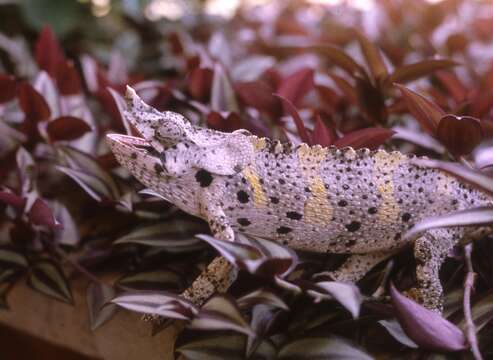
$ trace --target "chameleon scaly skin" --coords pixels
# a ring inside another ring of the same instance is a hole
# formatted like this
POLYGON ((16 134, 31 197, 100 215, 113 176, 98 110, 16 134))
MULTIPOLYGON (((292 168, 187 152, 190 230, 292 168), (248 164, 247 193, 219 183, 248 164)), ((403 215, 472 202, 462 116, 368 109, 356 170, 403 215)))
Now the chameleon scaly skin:
MULTIPOLYGON (((442 289, 438 275, 440 267, 450 249, 460 241, 467 241, 475 229, 453 228, 431 230, 416 239, 404 240, 402 235, 415 223, 426 217, 491 203, 490 198, 441 171, 417 166, 412 161, 414 157, 397 152, 329 148, 303 144, 296 146, 254 136, 244 130, 226 133, 194 126, 181 115, 171 112, 162 113, 144 103, 132 89, 128 87, 126 119, 138 129, 144 138, 113 134, 108 135, 108 141, 118 161, 140 181, 186 212, 205 219, 217 238, 234 241, 234 231, 278 241, 294 249, 319 252, 352 254, 339 270, 332 272, 333 279, 341 281, 357 281, 375 265, 409 244, 413 244, 417 265, 417 287, 411 292, 416 299, 432 310, 442 311, 442 289)), ((184 295, 197 303, 201 303, 215 291, 226 291, 237 275, 234 268, 222 258, 217 258, 192 285, 184 295)))

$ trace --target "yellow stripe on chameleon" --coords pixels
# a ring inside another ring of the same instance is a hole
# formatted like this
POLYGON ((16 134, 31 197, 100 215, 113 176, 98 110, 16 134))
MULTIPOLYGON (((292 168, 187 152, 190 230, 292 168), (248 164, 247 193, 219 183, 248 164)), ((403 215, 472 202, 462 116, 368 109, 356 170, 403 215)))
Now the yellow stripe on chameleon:
POLYGON ((266 146, 266 138, 262 137, 263 138, 260 138, 256 136, 252 136, 252 143, 256 151, 260 151, 264 149, 266 146))
POLYGON ((394 193, 393 174, 395 170, 404 159, 402 155, 395 152, 393 153, 388 153, 384 151, 377 151, 374 156, 374 169, 385 169, 386 175, 380 177, 375 180, 377 188, 382 197, 381 204, 378 209, 378 219, 382 222, 396 223, 399 219, 400 208, 395 198, 394 193))
POLYGON ((254 205, 258 206, 262 206, 267 205, 267 198, 264 192, 258 176, 254 169, 250 166, 246 166, 242 172, 245 177, 251 186, 253 190, 254 205))
POLYGON ((309 224, 322 225, 326 225, 332 220, 333 210, 331 205, 327 198, 327 191, 320 175, 320 167, 321 163, 326 157, 328 149, 318 146, 310 147, 303 143, 298 150, 298 156, 300 168, 303 176, 310 190, 310 194, 311 194, 304 204, 304 221, 309 224))

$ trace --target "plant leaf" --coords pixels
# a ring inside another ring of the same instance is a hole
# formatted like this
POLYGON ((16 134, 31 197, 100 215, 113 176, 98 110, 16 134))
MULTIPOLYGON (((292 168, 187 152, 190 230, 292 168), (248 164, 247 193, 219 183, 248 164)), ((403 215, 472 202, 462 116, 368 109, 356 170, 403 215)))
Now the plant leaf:
POLYGON ((277 90, 278 95, 290 101, 295 107, 300 106, 303 99, 308 92, 313 89, 314 85, 314 73, 313 69, 309 68, 304 68, 297 71, 284 79, 277 90))
POLYGON ((353 131, 344 135, 343 137, 335 141, 333 145, 339 148, 343 148, 349 146, 355 149, 366 148, 372 149, 376 149, 392 136, 395 132, 392 130, 384 128, 366 128, 359 130, 353 131))
POLYGON ((306 143, 310 145, 311 141, 308 133, 303 121, 300 116, 296 108, 292 102, 278 94, 273 95, 277 97, 282 101, 284 107, 284 111, 290 114, 294 121, 298 131, 301 141, 306 143))
POLYGON ((363 67, 353 60, 353 58, 347 54, 341 49, 335 46, 329 45, 322 45, 318 46, 312 46, 307 49, 318 51, 322 56, 324 56, 331 62, 338 66, 351 76, 353 77, 362 76, 366 78, 369 77, 363 67))
POLYGON ((177 273, 170 270, 155 270, 153 271, 145 271, 127 275, 118 280, 118 285, 121 287, 139 290, 164 289, 179 289, 182 284, 181 278, 177 273))
POLYGON ((27 215, 31 223, 38 225, 43 225, 54 229, 64 227, 56 219, 52 210, 42 198, 37 198, 34 202, 29 211, 27 215))
POLYGON ((333 128, 328 128, 324 123, 321 118, 319 114, 317 114, 316 119, 315 126, 312 133, 312 145, 320 145, 324 147, 330 146, 338 138, 333 128))
POLYGON ((245 105, 250 106, 260 111, 263 111, 272 114, 279 114, 281 110, 281 105, 280 100, 273 96, 273 89, 265 81, 252 81, 250 82, 244 82, 236 84, 235 89, 239 98, 245 105))
POLYGON ((382 325, 389 333, 392 337, 402 344, 407 346, 411 348, 418 348, 418 345, 407 336, 402 328, 399 323, 395 320, 381 320, 377 322, 382 325))
POLYGON ((211 100, 211 109, 220 112, 225 111, 234 112, 239 112, 239 108, 236 100, 234 91, 231 83, 229 78, 224 69, 219 63, 216 63, 214 67, 214 72, 212 81, 211 100))
POLYGON ((10 75, 4 74, 0 74, 0 104, 4 103, 9 102, 15 98, 16 92, 16 82, 14 77, 10 75))
POLYGON ((417 158, 412 160, 412 163, 420 167, 435 168, 446 172, 454 176, 476 188, 487 193, 491 196, 493 196, 493 178, 476 170, 471 169, 456 163, 436 160, 417 158))
POLYGON ((493 207, 479 207, 477 208, 467 209, 449 213, 444 215, 430 217, 426 218, 413 226, 404 236, 404 239, 409 239, 413 238, 418 234, 430 229, 437 228, 463 226, 468 226, 489 225, 493 224, 493 207))
POLYGON ((278 359, 287 360, 320 359, 328 360, 335 359, 370 360, 373 358, 361 350, 346 339, 334 336, 328 337, 318 337, 297 339, 286 344, 281 347, 278 353, 278 359))
POLYGON ((94 331, 112 318, 115 313, 117 308, 116 305, 112 304, 104 305, 115 296, 115 292, 112 287, 102 284, 93 282, 89 286, 86 293, 86 298, 88 306, 91 330, 94 331))
POLYGON ((394 83, 395 86, 399 88, 410 112, 423 128, 426 131, 432 135, 435 135, 440 119, 446 114, 440 107, 430 100, 427 99, 421 95, 399 84, 394 83))
POLYGON ((71 304, 73 303, 73 299, 69 284, 61 268, 53 262, 49 260, 39 260, 39 261, 32 263, 28 280, 28 284, 34 289, 54 298, 71 304))
POLYGON ((0 268, 26 268, 28 265, 26 257, 21 253, 8 246, 0 246, 0 268))
MULTIPOLYGON (((196 339, 180 346, 176 351, 183 355, 189 360, 222 360, 226 359, 231 360, 245 360, 245 337, 238 335, 230 335, 225 335, 196 339)), ((257 348, 249 359, 256 360, 272 360, 276 358, 276 349, 269 341, 263 341, 257 348)))
POLYGON ((74 140, 79 138, 87 132, 91 131, 91 127, 82 119, 71 116, 63 116, 55 119, 49 122, 47 126, 47 131, 52 141, 56 141, 63 140, 67 141, 74 140))
POLYGON ((66 59, 61 48, 52 29, 49 25, 45 25, 41 31, 35 46, 35 58, 37 63, 40 68, 48 73, 54 78, 59 64, 66 59))
POLYGON ((112 299, 111 302, 129 310, 147 314, 151 314, 179 320, 190 320, 198 311, 192 303, 185 299, 173 293, 162 291, 127 291, 112 299))
POLYGON ((457 156, 469 154, 483 139, 483 133, 480 121, 478 119, 468 116, 461 117, 453 115, 447 115, 440 119, 438 126, 436 136, 446 147, 451 153, 457 156))
POLYGON ((467 344, 466 339, 463 333, 459 328, 436 313, 427 309, 401 294, 396 289, 391 283, 390 291, 392 302, 396 311, 396 315, 398 320, 406 334, 419 346, 428 349, 438 351, 457 351, 467 349, 467 344))
POLYGON ((455 61, 448 59, 430 59, 419 62, 411 64, 403 65, 395 69, 393 73, 389 75, 385 81, 385 85, 388 86, 392 85, 394 83, 406 83, 427 75, 439 70, 459 65, 455 61))
POLYGON ((222 294, 214 296, 204 304, 196 316, 195 316, 190 324, 190 328, 194 329, 209 330, 231 330, 253 336, 255 335, 248 323, 242 316, 238 307, 232 298, 225 294, 222 294))
POLYGON ((362 53, 365 58, 369 68, 372 75, 375 80, 379 81, 385 78, 388 74, 386 66, 384 62, 381 54, 379 48, 372 43, 368 38, 359 31, 356 31, 356 37, 359 43, 362 53))
POLYGON ((258 289, 244 295, 237 300, 238 306, 242 309, 247 309, 259 304, 277 308, 288 311, 289 309, 288 305, 284 301, 283 299, 271 291, 266 289, 258 289))
POLYGON ((18 96, 19 104, 27 119, 34 123, 47 120, 50 118, 51 112, 49 107, 43 96, 36 90, 35 90, 33 86, 26 82, 22 82, 18 87, 18 96))
POLYGON ((171 251, 183 251, 196 249, 200 247, 200 241, 193 237, 196 233, 204 231, 207 229, 204 224, 196 221, 175 219, 176 220, 143 226, 135 229, 116 240, 113 244, 119 244, 130 243, 156 247, 162 247, 171 251))
POLYGON ((354 318, 358 318, 362 301, 363 299, 358 287, 353 284, 331 281, 326 281, 322 282, 315 283, 316 289, 307 290, 308 294, 315 298, 316 302, 326 299, 334 299, 346 308, 354 318))

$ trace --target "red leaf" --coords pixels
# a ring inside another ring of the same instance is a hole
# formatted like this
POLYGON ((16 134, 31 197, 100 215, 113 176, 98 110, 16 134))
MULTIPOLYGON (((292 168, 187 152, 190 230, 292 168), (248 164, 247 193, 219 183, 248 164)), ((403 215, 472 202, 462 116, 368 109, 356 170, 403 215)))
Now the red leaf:
POLYGON ((16 94, 16 85, 15 78, 12 76, 4 74, 0 74, 0 104, 3 103, 10 101, 14 99, 16 94))
POLYGON ((90 126, 84 121, 82 119, 70 116, 63 116, 53 120, 48 123, 47 130, 49 136, 52 141, 67 140, 74 140, 80 137, 91 130, 90 126))
POLYGON ((298 71, 284 79, 281 83, 278 89, 277 93, 291 102, 296 106, 299 106, 304 97, 314 86, 314 73, 313 69, 307 68, 298 71))
POLYGON ((350 146, 356 149, 363 148, 376 149, 394 134, 395 132, 391 130, 384 128, 364 128, 366 129, 357 130, 349 133, 344 136, 336 141, 335 141, 333 145, 339 148, 350 146))
POLYGON ((18 95, 19 103, 21 108, 25 114, 29 121, 36 122, 43 121, 49 119, 51 112, 48 105, 43 96, 28 83, 24 82, 19 85, 18 90, 18 95))
POLYGON ((306 128, 305 129, 304 123, 299 114, 296 108, 291 101, 278 94, 273 94, 282 100, 285 112, 289 113, 293 118, 296 126, 298 130, 299 135, 302 141, 310 145, 311 143, 309 135, 306 128))
POLYGON ((396 311, 396 315, 398 320, 406 334, 418 345, 424 348, 439 351, 457 351, 466 349, 467 347, 465 336, 459 328, 436 313, 427 309, 404 296, 397 291, 395 287, 391 283, 390 291, 392 302, 396 311))
POLYGON ((203 101, 207 100, 210 96, 211 92, 213 75, 213 71, 208 68, 194 68, 190 73, 188 79, 188 89, 193 98, 203 101))
POLYGON ((371 72, 373 78, 377 80, 383 79, 387 76, 388 72, 379 48, 375 45, 364 35, 360 32, 356 30, 356 37, 359 43, 361 50, 371 72))
POLYGON ((252 81, 250 82, 246 82, 238 83, 235 88, 239 98, 243 103, 260 111, 264 111, 274 115, 279 115, 281 110, 281 104, 278 98, 273 97, 273 89, 266 82, 260 81, 252 81))
POLYGON ((219 112, 211 111, 207 116, 207 124, 213 129, 227 132, 231 132, 238 129, 244 128, 242 120, 238 114, 234 112, 230 113, 226 117, 222 116, 219 112))
POLYGON ((393 84, 399 88, 411 114, 412 114, 425 130, 432 135, 435 135, 436 130, 441 118, 446 114, 438 105, 413 91, 399 84, 393 84))
POLYGON ((42 225, 47 226, 53 228, 60 228, 61 224, 57 222, 51 209, 42 199, 38 198, 35 201, 30 210, 28 214, 29 221, 36 225, 42 225))
POLYGON ((319 114, 317 114, 316 119, 315 125, 314 129, 312 133, 312 145, 318 144, 325 147, 331 145, 337 138, 336 134, 333 128, 327 128, 327 127, 322 120, 319 114))
POLYGON ((393 73, 389 75, 385 82, 387 86, 396 82, 401 83, 409 82, 430 74, 438 70, 458 65, 457 63, 451 60, 445 59, 433 59, 405 65, 397 68, 393 73))
POLYGON ((483 133, 480 120, 469 116, 460 117, 453 115, 445 115, 440 121, 437 131, 437 137, 453 155, 467 155, 483 140, 483 133))
POLYGON ((0 202, 13 206, 16 210, 22 210, 25 205, 26 201, 27 200, 13 193, 5 191, 0 191, 0 202))
POLYGON ((44 70, 54 78, 55 78, 58 65, 66 59, 61 48, 50 26, 46 25, 42 30, 35 46, 35 58, 40 68, 44 70))
POLYGON ((57 68, 56 77, 57 85, 59 90, 62 95, 73 95, 81 93, 81 80, 79 74, 72 61, 63 61, 57 68))
POLYGON ((455 102, 459 104, 467 99, 467 89, 459 78, 454 74, 449 72, 443 71, 438 71, 435 75, 440 82, 441 82, 448 92, 454 99, 455 102))

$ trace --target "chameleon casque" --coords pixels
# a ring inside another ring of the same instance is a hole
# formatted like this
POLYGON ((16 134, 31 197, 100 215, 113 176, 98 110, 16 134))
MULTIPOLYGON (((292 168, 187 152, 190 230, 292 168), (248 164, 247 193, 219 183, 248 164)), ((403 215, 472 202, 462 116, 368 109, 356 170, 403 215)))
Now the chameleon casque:
MULTIPOLYGON (((331 274, 335 281, 357 282, 374 266, 406 246, 413 246, 416 263, 417 286, 407 293, 431 310, 442 312, 442 288, 439 278, 440 266, 453 246, 461 242, 467 242, 485 233, 486 228, 447 228, 430 230, 411 240, 404 239, 403 234, 415 223, 426 217, 492 203, 487 196, 439 170, 421 167, 413 163, 414 155, 376 150, 310 146, 303 144, 297 146, 254 136, 245 130, 226 133, 194 126, 182 116, 173 112, 160 112, 144 103, 129 86, 126 94, 127 108, 123 116, 141 132, 142 138, 124 135, 108 134, 108 141, 118 161, 141 182, 184 211, 207 221, 214 236, 219 239, 233 241, 235 231, 277 241, 294 249, 318 252, 351 254, 343 265, 331 274)), ((224 292, 236 278, 236 269, 222 257, 217 257, 182 295, 199 305, 215 292, 224 292)))

